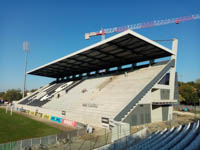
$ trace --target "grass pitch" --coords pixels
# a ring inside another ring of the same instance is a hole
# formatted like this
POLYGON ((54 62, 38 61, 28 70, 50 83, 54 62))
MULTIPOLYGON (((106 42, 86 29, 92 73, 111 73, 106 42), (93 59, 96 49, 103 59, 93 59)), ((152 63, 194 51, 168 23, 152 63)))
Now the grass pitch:
POLYGON ((16 141, 18 140, 30 138, 37 137, 45 136, 58 133, 61 132, 59 129, 52 127, 44 123, 36 121, 26 117, 19 114, 13 113, 13 115, 11 117, 9 110, 7 114, 5 113, 5 109, 0 109, 0 143, 4 143, 12 141, 16 141))

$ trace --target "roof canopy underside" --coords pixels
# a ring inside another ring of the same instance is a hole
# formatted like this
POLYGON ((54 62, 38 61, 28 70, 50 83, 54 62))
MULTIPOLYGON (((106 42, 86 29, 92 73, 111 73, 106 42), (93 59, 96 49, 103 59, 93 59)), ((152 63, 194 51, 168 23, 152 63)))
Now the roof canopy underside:
POLYGON ((142 36, 132 31, 128 30, 98 43, 88 47, 84 49, 62 58, 40 67, 28 72, 28 74, 57 78, 74 75, 80 74, 84 73, 103 69, 108 68, 130 64, 144 61, 154 59, 170 56, 174 53, 165 47, 161 46, 161 45, 142 36))

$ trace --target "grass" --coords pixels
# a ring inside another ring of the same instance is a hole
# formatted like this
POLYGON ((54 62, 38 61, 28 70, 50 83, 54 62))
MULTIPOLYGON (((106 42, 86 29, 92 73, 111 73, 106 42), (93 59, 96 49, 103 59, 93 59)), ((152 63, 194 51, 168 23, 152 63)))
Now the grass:
POLYGON ((38 137, 50 135, 55 134, 61 132, 59 129, 52 127, 44 123, 36 121, 26 117, 19 114, 13 113, 13 115, 11 116, 9 111, 6 115, 5 110, 6 109, 0 109, 0 143, 4 143, 12 141, 15 141, 23 139, 38 137))

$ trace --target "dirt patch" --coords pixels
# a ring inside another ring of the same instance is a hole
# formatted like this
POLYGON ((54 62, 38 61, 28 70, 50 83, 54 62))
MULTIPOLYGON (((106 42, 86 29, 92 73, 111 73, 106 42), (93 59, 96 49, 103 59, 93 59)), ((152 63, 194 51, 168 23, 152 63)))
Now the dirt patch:
POLYGON ((158 130, 164 130, 165 128, 169 128, 176 127, 180 125, 188 124, 189 122, 193 122, 197 119, 200 119, 200 115, 196 115, 191 113, 190 114, 181 112, 174 112, 173 115, 173 120, 171 121, 160 122, 148 124, 137 126, 132 126, 131 128, 131 132, 132 134, 137 132, 144 128, 147 128, 148 133, 151 134, 153 132, 154 132, 158 130))

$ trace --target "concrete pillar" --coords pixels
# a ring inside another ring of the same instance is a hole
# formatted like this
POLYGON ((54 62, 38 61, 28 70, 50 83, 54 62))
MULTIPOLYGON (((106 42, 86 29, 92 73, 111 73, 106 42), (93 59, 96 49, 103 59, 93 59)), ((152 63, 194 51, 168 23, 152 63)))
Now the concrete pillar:
POLYGON ((133 63, 132 66, 133 70, 137 65, 137 63, 133 63))
POLYGON ((155 62, 155 60, 153 59, 151 60, 149 60, 149 66, 152 66, 155 62))
POLYGON ((120 72, 122 70, 122 66, 120 66, 116 67, 118 68, 118 72, 120 72))
POLYGON ((170 77, 169 81, 170 91, 170 99, 174 99, 175 84, 175 80, 176 68, 176 63, 177 55, 178 43, 178 39, 175 39, 174 37, 172 44, 172 50, 174 53, 175 54, 171 56, 171 60, 174 59, 175 61, 175 63, 174 68, 173 66, 170 70, 170 77))
POLYGON ((105 70, 105 74, 109 73, 109 68, 108 68, 106 69, 105 70))
POLYGON ((95 73, 98 77, 99 74, 99 70, 96 70, 95 73))

